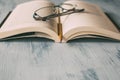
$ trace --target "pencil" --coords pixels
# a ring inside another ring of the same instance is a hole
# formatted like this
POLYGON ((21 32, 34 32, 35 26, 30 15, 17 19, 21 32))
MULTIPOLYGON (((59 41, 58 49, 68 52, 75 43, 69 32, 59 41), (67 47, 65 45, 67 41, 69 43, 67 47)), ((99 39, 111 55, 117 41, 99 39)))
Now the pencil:
MULTIPOLYGON (((60 39, 60 43, 62 40, 62 25, 61 21, 60 16, 58 16, 58 35, 60 39)), ((59 15, 59 10, 58 9, 58 13, 59 15)))

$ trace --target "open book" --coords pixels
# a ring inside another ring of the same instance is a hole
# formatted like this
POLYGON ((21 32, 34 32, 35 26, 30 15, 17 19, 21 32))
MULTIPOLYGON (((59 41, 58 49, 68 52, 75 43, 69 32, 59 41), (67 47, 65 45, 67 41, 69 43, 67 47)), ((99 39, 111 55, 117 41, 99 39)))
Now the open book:
MULTIPOLYGON (((46 0, 35 0, 29 2, 23 3, 17 6, 12 12, 4 23, 1 27, 0 32, 0 39, 10 39, 26 37, 42 37, 51 39, 55 41, 56 42, 66 42, 73 39, 87 37, 105 37, 117 40, 120 40, 120 33, 119 31, 99 7, 93 4, 85 2, 86 1, 70 0, 66 1, 63 3, 73 4, 71 5, 76 5, 76 8, 79 9, 85 9, 83 12, 70 14, 50 19, 46 21, 38 20, 38 21, 33 18, 34 11, 40 8, 48 6, 51 6, 56 5, 51 2, 46 0), (57 26, 59 25, 57 24, 61 24, 61 26, 57 26), (59 22, 60 19, 60 23, 59 22)), ((41 12, 40 15, 52 12, 48 10, 44 10, 42 14, 41 12)))

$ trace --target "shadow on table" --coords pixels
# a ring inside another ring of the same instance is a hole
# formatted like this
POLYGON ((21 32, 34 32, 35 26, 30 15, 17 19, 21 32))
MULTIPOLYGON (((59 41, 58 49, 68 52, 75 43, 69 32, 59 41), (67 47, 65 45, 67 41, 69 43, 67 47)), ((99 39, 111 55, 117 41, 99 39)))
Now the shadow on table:
POLYGON ((53 43, 54 41, 50 39, 45 38, 33 37, 27 37, 23 38, 19 38, 13 39, 4 40, 0 40, 0 42, 49 42, 53 43))
MULTIPOLYGON (((103 42, 108 43, 112 42, 110 43, 119 43, 120 41, 111 39, 97 38, 77 38, 79 39, 70 40, 66 43, 74 43, 85 42, 90 43, 88 42, 96 43, 103 42)), ((0 42, 45 42, 54 43, 54 41, 50 39, 45 38, 33 37, 32 38, 30 37, 26 38, 22 38, 16 39, 5 40, 1 40, 0 42)))
POLYGON ((120 41, 111 39, 99 38, 81 38, 79 39, 69 40, 68 43, 72 43, 85 42, 90 43, 88 42, 96 43, 103 42, 108 43, 112 42, 110 43, 120 43, 120 41))

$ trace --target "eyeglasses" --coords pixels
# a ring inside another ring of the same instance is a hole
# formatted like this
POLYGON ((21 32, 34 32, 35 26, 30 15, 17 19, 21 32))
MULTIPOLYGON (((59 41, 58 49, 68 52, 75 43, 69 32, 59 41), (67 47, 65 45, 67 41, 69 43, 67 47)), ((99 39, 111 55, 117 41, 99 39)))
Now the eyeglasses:
POLYGON ((83 9, 76 9, 76 5, 74 5, 65 3, 63 4, 53 6, 49 6, 43 7, 38 9, 34 12, 33 17, 35 20, 40 20, 45 21, 50 19, 53 18, 61 16, 70 14, 75 13, 83 12, 85 10, 83 9))

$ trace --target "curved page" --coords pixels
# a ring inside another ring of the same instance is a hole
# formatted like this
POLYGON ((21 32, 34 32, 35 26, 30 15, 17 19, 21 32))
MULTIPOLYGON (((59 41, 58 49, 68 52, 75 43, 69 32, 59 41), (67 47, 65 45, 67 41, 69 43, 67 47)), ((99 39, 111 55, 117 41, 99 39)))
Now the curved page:
POLYGON ((120 39, 120 35, 118 30, 117 29, 112 23, 106 16, 102 10, 97 6, 86 2, 78 1, 66 1, 66 3, 68 3, 78 6, 75 8, 79 9, 83 9, 84 7, 85 11, 84 12, 69 14, 71 15, 63 16, 62 15, 61 20, 63 27, 63 34, 66 39, 72 35, 72 36, 77 33, 80 35, 80 32, 83 27, 85 31, 85 33, 89 34, 89 32, 91 32, 95 34, 97 33, 95 32, 101 33, 101 35, 106 36, 106 33, 109 34, 106 32, 111 32, 113 33, 108 33, 111 35, 108 37, 112 37, 115 36, 111 34, 115 33, 118 34, 117 37, 118 37, 119 34, 119 39, 120 39), (105 30, 103 31, 105 32, 101 31, 101 30, 105 30), (100 32, 99 29, 101 29, 100 32))
MULTIPOLYGON (((48 21, 36 21, 33 17, 33 15, 34 11, 42 7, 49 6, 53 5, 54 4, 48 1, 44 1, 36 0, 35 1, 31 1, 29 2, 23 3, 17 6, 13 11, 9 17, 3 25, 0 30, 1 35, 0 36, 1 38, 6 37, 13 35, 22 33, 27 32, 41 32, 46 33, 51 36, 53 37, 57 37, 56 38, 53 39, 57 39, 58 36, 57 35, 57 26, 56 19, 52 19, 48 21)), ((40 15, 48 13, 51 13, 51 10, 44 10, 46 11, 42 11, 44 12, 40 14, 40 15)))

